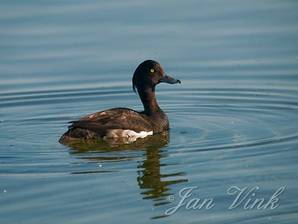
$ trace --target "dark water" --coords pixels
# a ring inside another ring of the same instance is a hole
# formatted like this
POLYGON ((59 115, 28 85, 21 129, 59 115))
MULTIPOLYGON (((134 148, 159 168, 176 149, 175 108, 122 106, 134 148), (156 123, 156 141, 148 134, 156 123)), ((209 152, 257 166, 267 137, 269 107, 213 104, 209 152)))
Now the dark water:
POLYGON ((9 1, 1 0, 0 8, 0 223, 119 223, 256 223, 296 223, 298 218, 298 162, 298 2, 293 0, 212 1, 71 1, 9 1), (162 85, 158 87, 158 97, 161 107, 168 113, 171 124, 170 136, 156 136, 134 144, 111 149, 103 145, 76 148, 60 145, 57 140, 67 127, 67 122, 88 113, 118 106, 142 109, 138 98, 131 90, 131 76, 136 66, 142 61, 150 58, 160 61, 167 72, 182 80, 183 85, 177 86, 162 85), (256 209, 246 210, 241 207, 229 210, 233 197, 226 192, 232 186, 253 188, 259 186, 258 193, 247 198, 264 198, 268 200, 274 192, 284 186, 284 191, 279 196, 279 206, 274 209, 256 209), (214 198, 215 204, 214 208, 196 210, 181 208, 174 214, 166 216, 165 211, 179 203, 178 191, 186 187, 199 187, 190 198, 214 198))

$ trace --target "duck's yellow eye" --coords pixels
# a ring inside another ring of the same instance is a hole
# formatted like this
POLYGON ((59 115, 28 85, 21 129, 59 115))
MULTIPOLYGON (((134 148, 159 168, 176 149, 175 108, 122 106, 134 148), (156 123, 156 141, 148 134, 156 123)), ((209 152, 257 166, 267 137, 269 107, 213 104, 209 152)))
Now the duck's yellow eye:
POLYGON ((150 72, 153 73, 156 71, 152 68, 151 70, 150 68, 150 72))

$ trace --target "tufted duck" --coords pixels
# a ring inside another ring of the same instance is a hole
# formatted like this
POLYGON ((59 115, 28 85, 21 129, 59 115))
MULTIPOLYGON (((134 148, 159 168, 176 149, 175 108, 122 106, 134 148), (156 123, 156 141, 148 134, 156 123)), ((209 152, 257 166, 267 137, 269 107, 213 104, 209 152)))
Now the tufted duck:
POLYGON ((127 139, 132 142, 139 138, 145 138, 145 137, 156 133, 160 133, 169 129, 169 122, 166 115, 158 105, 155 95, 155 89, 156 85, 162 82, 172 84, 181 83, 180 80, 175 79, 165 74, 161 66, 158 62, 151 60, 146 60, 139 65, 135 71, 132 80, 133 90, 138 92, 144 107, 144 111, 140 112, 126 108, 115 108, 94 113, 83 117, 76 121, 72 121, 67 132, 58 140, 65 145, 73 140, 101 139, 105 140, 123 138, 127 139))

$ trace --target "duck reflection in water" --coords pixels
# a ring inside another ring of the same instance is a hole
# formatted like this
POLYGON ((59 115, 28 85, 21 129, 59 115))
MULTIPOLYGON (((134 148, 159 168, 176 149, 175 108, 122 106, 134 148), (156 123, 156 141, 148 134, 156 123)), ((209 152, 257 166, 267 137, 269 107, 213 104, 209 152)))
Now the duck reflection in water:
POLYGON ((127 157, 123 157, 119 156, 111 158, 108 153, 114 153, 117 151, 130 150, 128 151, 139 150, 144 150, 144 156, 137 166, 137 182, 142 194, 143 199, 152 199, 155 206, 166 204, 168 203, 167 196, 171 194, 171 185, 188 181, 182 177, 186 174, 184 172, 179 172, 164 174, 161 173, 161 166, 166 167, 168 164, 160 161, 167 157, 166 147, 169 142, 169 133, 167 131, 143 139, 139 139, 133 143, 127 144, 123 144, 123 142, 117 142, 113 141, 109 142, 103 141, 87 141, 79 142, 81 141, 74 142, 69 146, 73 149, 71 153, 82 155, 87 152, 91 151, 96 153, 94 156, 86 158, 82 157, 86 159, 99 162, 105 162, 111 159, 115 161, 123 162, 127 157), (100 153, 100 157, 96 156, 99 155, 96 152, 100 153))

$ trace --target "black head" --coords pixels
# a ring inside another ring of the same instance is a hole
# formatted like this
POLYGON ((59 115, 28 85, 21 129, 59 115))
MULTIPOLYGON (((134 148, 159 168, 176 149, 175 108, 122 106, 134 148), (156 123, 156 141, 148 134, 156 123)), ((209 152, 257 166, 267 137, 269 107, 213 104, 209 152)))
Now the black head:
POLYGON ((136 88, 140 90, 141 89, 146 88, 150 88, 150 87, 154 89, 156 85, 163 82, 166 83, 172 84, 181 83, 181 81, 173 78, 165 74, 164 70, 158 62, 151 60, 147 60, 143 62, 142 62, 137 68, 134 73, 132 81, 133 85, 133 90, 136 91, 136 88))

